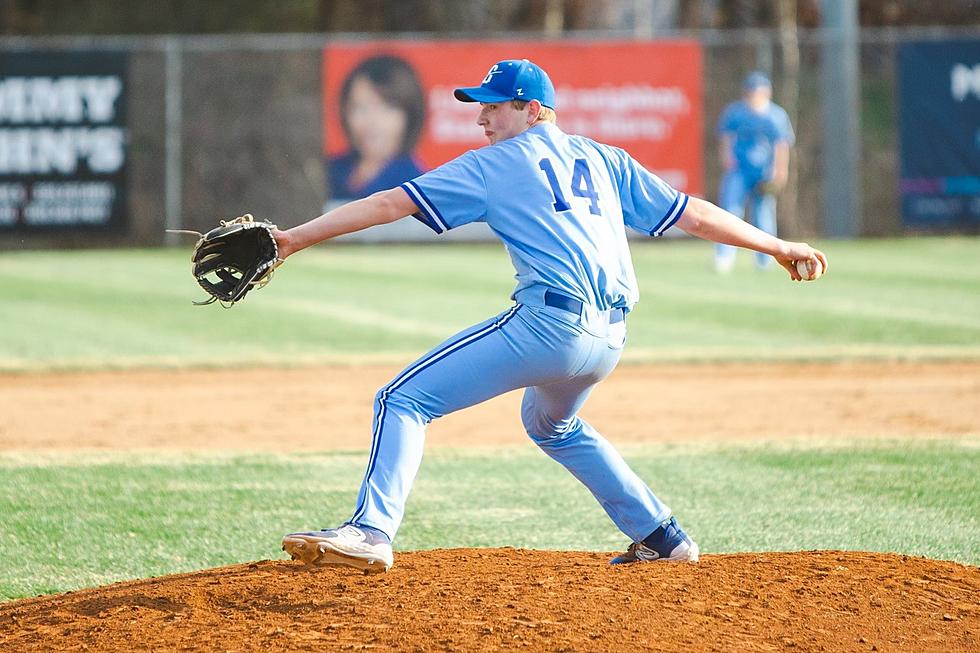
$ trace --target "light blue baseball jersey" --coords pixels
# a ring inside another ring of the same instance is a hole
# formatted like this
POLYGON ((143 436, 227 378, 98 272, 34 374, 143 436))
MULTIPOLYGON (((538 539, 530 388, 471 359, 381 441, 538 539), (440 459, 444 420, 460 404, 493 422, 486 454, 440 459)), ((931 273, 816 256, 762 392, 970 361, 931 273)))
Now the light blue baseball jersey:
POLYGON ((622 150, 565 133, 552 124, 541 124, 504 141, 473 151, 401 185, 420 209, 416 217, 439 233, 473 222, 485 221, 507 247, 517 272, 516 304, 503 313, 452 336, 409 365, 376 394, 371 451, 354 512, 348 523, 370 526, 394 538, 404 516, 407 498, 421 462, 426 426, 435 419, 515 389, 526 388, 520 415, 530 439, 586 486, 619 529, 634 541, 643 540, 670 517, 671 511, 592 425, 576 415, 594 387, 616 367, 625 344, 626 325, 618 308, 629 309, 639 298, 626 237, 626 225, 657 237, 681 217, 689 199, 646 170, 622 150), (567 304, 562 307, 546 302, 550 290, 584 302, 581 311, 567 304))
POLYGON ((718 134, 731 136, 733 140, 733 152, 738 168, 752 182, 769 178, 773 164, 775 143, 783 142, 791 146, 795 139, 794 133, 785 109, 771 102, 763 112, 754 111, 743 99, 727 105, 719 121, 718 134))
POLYGON ((506 246, 516 270, 517 285, 515 293, 540 284, 602 310, 632 307, 640 297, 626 237, 625 226, 658 237, 681 217, 689 198, 645 169, 623 150, 580 136, 568 135, 551 123, 543 123, 507 140, 469 152, 401 186, 421 210, 416 217, 438 233, 472 222, 485 221, 506 246))

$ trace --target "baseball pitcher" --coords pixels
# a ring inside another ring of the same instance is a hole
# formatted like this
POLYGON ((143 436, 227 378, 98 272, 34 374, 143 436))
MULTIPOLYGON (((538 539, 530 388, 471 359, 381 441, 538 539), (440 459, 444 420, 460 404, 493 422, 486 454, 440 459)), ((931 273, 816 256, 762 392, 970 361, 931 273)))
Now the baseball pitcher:
POLYGON ((596 428, 577 415, 593 388, 617 366, 626 340, 627 316, 640 297, 626 237, 626 227, 657 237, 673 226, 705 239, 751 249, 775 258, 795 281, 801 279, 794 262, 817 258, 826 269, 826 256, 804 243, 783 242, 707 202, 677 191, 638 164, 626 151, 564 132, 556 124, 557 97, 546 71, 526 60, 507 60, 494 64, 478 86, 455 89, 457 100, 481 104, 477 123, 490 143, 396 187, 344 205, 294 228, 273 231, 282 260, 315 243, 411 215, 440 234, 474 221, 485 221, 505 245, 518 275, 512 305, 506 310, 449 338, 408 366, 375 395, 370 455, 353 513, 342 527, 288 534, 282 541, 284 551, 305 563, 350 565, 368 572, 385 571, 393 564, 392 548, 422 456, 425 428, 432 420, 518 388, 524 388, 522 423, 533 442, 582 482, 632 544, 611 563, 650 561, 698 561, 699 547, 680 527, 671 512, 596 428))

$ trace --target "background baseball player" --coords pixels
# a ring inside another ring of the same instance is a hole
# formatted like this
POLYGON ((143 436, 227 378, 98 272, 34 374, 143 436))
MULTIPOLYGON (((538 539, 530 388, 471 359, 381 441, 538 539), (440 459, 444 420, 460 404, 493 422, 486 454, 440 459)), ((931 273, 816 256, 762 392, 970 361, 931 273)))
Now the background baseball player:
MULTIPOLYGON (((744 217, 745 205, 749 203, 752 222, 759 228, 772 235, 777 234, 776 205, 775 195, 787 184, 790 149, 794 142, 794 134, 787 114, 784 109, 771 101, 772 89, 770 80, 764 73, 756 71, 746 76, 743 85, 743 97, 727 106, 723 112, 718 125, 720 162, 724 171, 719 190, 719 206, 739 217, 744 217)), ((720 272, 729 272, 735 264, 736 249, 726 244, 717 244, 715 254, 715 267, 720 272)), ((772 259, 763 253, 756 253, 757 267, 766 268, 772 259)))
POLYGON ((406 368, 375 395, 370 456, 353 515, 343 527, 285 535, 282 548, 307 563, 346 564, 369 571, 385 571, 393 562, 391 543, 402 521, 406 501, 422 458, 425 427, 432 420, 515 389, 525 388, 521 417, 529 437, 584 484, 632 544, 614 563, 654 560, 697 561, 698 545, 678 526, 669 509, 632 470, 597 430, 576 415, 595 385, 615 368, 626 339, 625 317, 639 297, 626 237, 626 226, 657 237, 674 224, 694 235, 772 255, 798 281, 794 260, 817 258, 827 267, 824 255, 807 245, 782 241, 753 227, 709 203, 674 190, 621 150, 562 132, 555 124, 556 91, 543 69, 525 60, 505 60, 493 65, 480 86, 455 90, 457 100, 482 104, 477 122, 490 143, 393 189, 347 204, 290 230, 275 232, 282 258, 322 240, 413 215, 439 234, 473 221, 485 221, 504 243, 518 274, 511 308, 446 340, 406 368))

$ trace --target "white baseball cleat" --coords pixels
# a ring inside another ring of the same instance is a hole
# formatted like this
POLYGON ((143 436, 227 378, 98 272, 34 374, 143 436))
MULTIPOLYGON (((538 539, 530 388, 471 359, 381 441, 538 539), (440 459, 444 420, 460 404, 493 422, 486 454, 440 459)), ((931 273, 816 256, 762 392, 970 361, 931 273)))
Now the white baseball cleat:
POLYGON ((390 542, 384 534, 372 528, 361 528, 350 523, 339 528, 308 532, 299 532, 286 535, 282 541, 282 548, 295 560, 299 560, 306 564, 351 566, 367 573, 384 573, 393 565, 393 554, 390 542))
POLYGON ((672 517, 642 541, 632 543, 626 552, 617 556, 609 562, 614 565, 642 562, 664 561, 671 562, 698 562, 700 553, 698 545, 679 527, 675 518, 672 517))

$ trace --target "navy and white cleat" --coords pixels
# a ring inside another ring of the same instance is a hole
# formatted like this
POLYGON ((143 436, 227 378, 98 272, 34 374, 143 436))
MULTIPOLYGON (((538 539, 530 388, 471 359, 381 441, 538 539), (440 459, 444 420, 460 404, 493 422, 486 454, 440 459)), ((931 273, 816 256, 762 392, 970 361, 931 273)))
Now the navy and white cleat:
POLYGON ((671 518, 641 542, 633 542, 625 553, 617 556, 611 560, 610 564, 626 564, 640 562, 665 561, 672 562, 689 562, 696 563, 699 559, 699 546, 678 526, 675 518, 671 518))
POLYGON ((339 528, 308 532, 290 533, 282 539, 282 548, 295 560, 299 560, 306 564, 323 565, 341 565, 354 567, 368 574, 385 572, 393 565, 393 553, 389 538, 383 533, 373 528, 348 524, 339 528))

